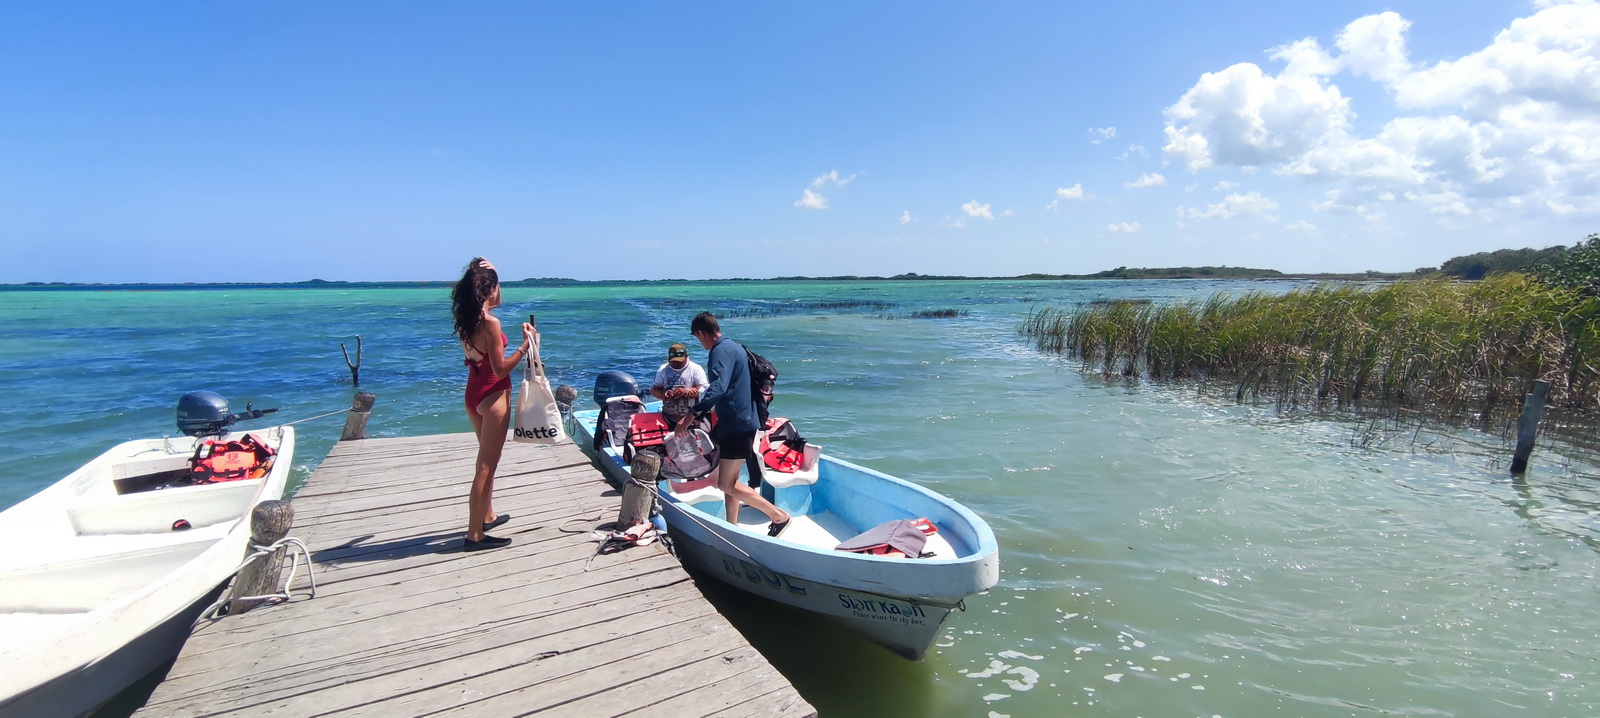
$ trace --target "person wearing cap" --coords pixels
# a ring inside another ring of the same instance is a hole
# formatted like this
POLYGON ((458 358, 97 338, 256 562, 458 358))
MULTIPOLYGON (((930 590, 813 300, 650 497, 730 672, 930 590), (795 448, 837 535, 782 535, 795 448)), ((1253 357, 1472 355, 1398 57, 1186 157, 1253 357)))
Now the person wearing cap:
POLYGON ((670 424, 676 425, 681 418, 691 413, 691 409, 709 385, 709 380, 704 369, 690 360, 686 346, 681 343, 674 343, 669 347, 667 360, 658 370, 650 389, 652 396, 663 401, 662 412, 670 424))

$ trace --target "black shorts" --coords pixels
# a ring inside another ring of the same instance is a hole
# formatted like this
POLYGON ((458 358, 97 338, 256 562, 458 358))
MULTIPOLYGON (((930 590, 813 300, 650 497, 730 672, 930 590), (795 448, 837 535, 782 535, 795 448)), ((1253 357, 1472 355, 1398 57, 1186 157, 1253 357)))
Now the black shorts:
POLYGON ((736 460, 743 461, 754 455, 753 446, 757 432, 749 431, 716 437, 715 442, 719 450, 719 460, 736 460))

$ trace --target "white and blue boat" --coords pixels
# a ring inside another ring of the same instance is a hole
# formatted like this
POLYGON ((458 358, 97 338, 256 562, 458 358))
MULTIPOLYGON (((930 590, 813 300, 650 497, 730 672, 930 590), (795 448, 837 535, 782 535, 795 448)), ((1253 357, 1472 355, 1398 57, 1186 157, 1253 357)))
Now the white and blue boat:
MULTIPOLYGON (((980 517, 954 501, 916 484, 815 451, 813 465, 792 474, 765 473, 761 493, 794 517, 779 538, 767 537, 767 517, 745 505, 734 523, 725 519, 724 498, 711 477, 694 481, 660 480, 655 488, 674 548, 680 559, 733 586, 753 594, 828 617, 905 658, 920 661, 953 611, 965 609, 965 599, 997 584, 999 567, 998 547, 991 529, 980 517), (840 543, 891 520, 925 518, 938 530, 927 537, 923 558, 888 557, 835 550, 840 543)), ((630 481, 631 471, 617 447, 592 450, 599 409, 572 412, 570 436, 621 486, 630 481)), ((596 394, 616 395, 608 386, 596 394)))

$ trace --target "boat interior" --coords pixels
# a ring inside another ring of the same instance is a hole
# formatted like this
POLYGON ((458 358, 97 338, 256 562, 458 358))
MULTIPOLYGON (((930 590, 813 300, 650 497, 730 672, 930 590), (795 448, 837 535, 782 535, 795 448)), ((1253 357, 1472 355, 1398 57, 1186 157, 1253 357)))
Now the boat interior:
MULTIPOLYGON (((913 486, 859 466, 823 457, 821 445, 807 443, 802 464, 793 473, 764 469, 761 495, 792 515, 791 522, 778 538, 817 550, 833 550, 841 543, 886 522, 906 518, 926 518, 938 530, 928 536, 924 550, 925 560, 958 559, 974 555, 980 542, 968 522, 947 505, 913 486)), ((725 518, 724 494, 716 488, 714 475, 694 480, 664 480, 670 496, 700 514, 715 519, 725 518)), ((736 522, 739 527, 764 536, 770 524, 766 516, 750 506, 741 506, 736 522)), ((598 412, 588 411, 573 414, 591 437, 598 412)), ((748 481, 748 468, 741 468, 741 481, 748 481)), ((622 461, 613 451, 613 460, 622 461)))

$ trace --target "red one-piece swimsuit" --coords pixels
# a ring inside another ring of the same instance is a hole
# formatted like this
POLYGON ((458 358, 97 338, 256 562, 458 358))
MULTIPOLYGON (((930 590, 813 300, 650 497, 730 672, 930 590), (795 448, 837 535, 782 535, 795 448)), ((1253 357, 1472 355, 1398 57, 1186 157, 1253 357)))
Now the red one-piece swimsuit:
MULTIPOLYGON (((465 400, 467 411, 473 414, 478 414, 478 407, 485 398, 499 391, 508 391, 511 386, 510 376, 496 376, 487 356, 481 356, 477 361, 467 357, 463 363, 470 369, 465 392, 465 400)), ((502 347, 509 340, 502 333, 502 347)), ((469 345, 464 344, 464 349, 469 345)))

